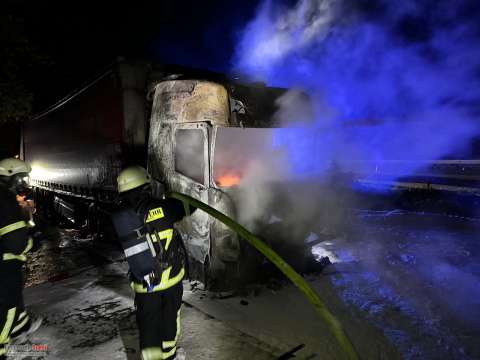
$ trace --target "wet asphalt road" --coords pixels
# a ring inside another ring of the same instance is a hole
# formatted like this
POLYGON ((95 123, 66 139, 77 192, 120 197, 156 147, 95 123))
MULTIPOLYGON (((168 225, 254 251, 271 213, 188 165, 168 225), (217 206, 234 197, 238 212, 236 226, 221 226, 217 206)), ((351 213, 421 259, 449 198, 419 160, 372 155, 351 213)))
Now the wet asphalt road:
MULTIPOLYGON (((479 272, 480 255, 477 245, 480 223, 474 219, 399 211, 359 211, 352 213, 353 225, 347 236, 319 243, 320 249, 337 260, 320 274, 310 276, 309 281, 331 309, 339 318, 364 358, 399 358, 398 351, 404 359, 474 359, 480 357, 480 350, 477 339, 480 335, 479 272)), ((106 359, 136 359, 138 355, 132 296, 126 280, 126 269, 117 250, 80 237, 77 231, 52 228, 47 231, 48 239, 42 249, 31 257, 28 264, 26 297, 33 310, 46 315, 46 325, 40 333, 51 345, 48 359, 83 358, 83 354, 101 354, 106 359)), ((284 283, 278 291, 260 290, 261 295, 236 296, 223 300, 207 292, 185 290, 182 345, 198 359, 242 359, 246 356, 261 359, 272 359, 303 343, 307 347, 296 354, 298 358, 319 359, 342 358, 306 304, 292 287, 284 283)))
MULTIPOLYGON (((138 340, 133 302, 133 295, 127 280, 127 267, 123 261, 112 262, 108 257, 97 255, 106 249, 96 245, 91 239, 81 239, 77 231, 66 229, 49 228, 46 232, 47 240, 39 251, 30 256, 26 272, 27 278, 25 300, 29 310, 33 313, 44 317, 44 323, 31 339, 29 343, 47 345, 48 351, 41 359, 139 359, 138 340)), ((182 308, 182 333, 180 342, 190 359, 241 359, 248 358, 262 360, 274 359, 281 351, 235 329, 185 303, 182 308)), ((28 358, 17 353, 15 359, 28 358)))

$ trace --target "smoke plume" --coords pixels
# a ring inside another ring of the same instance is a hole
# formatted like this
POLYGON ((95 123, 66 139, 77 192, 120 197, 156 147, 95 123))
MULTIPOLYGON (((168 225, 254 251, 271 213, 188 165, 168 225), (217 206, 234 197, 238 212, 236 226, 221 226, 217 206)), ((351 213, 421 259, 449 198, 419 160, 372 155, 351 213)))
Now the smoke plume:
MULTIPOLYGON (((341 242, 342 250, 361 261, 366 270, 379 274, 390 274, 387 280, 402 287, 405 282, 398 274, 402 264, 420 275, 419 284, 403 289, 412 299, 425 292, 423 286, 430 281, 440 293, 445 278, 459 286, 457 296, 448 304, 453 308, 474 309, 469 298, 475 298, 479 275, 455 265, 446 254, 468 241, 460 236, 450 240, 443 232, 439 237, 451 245, 443 246, 418 233, 415 227, 403 229, 412 233, 395 239, 393 226, 366 240, 365 231, 379 232, 380 225, 355 224, 353 231, 347 226, 352 213, 344 210, 352 207, 351 192, 342 192, 342 178, 335 178, 336 173, 374 173, 377 165, 394 159, 395 168, 390 175, 392 180, 413 174, 421 169, 425 161, 471 157, 471 142, 479 136, 480 126, 480 26, 478 5, 474 1, 354 0, 299 0, 294 5, 266 0, 262 3, 255 16, 240 33, 237 50, 232 62, 233 68, 271 86, 294 88, 279 99, 277 117, 285 128, 273 131, 272 148, 286 151, 286 175, 268 169, 267 175, 280 174, 278 182, 295 180, 292 187, 274 187, 259 170, 251 172, 248 178, 255 186, 241 182, 240 187, 245 208, 240 207, 241 216, 252 224, 257 214, 272 215, 271 224, 281 219, 271 239, 280 234, 282 239, 295 243, 311 236, 308 232, 346 234, 341 242), (305 91, 310 97, 313 114, 298 97, 299 91, 305 91), (256 197, 254 188, 261 189, 262 198, 256 197), (251 203, 255 203, 255 214, 250 213, 251 203)), ((473 261, 468 251, 461 261, 473 261)))
MULTIPOLYGON (((445 157, 463 155, 469 152, 470 142, 479 132, 478 120, 480 97, 480 55, 478 22, 467 16, 469 1, 408 1, 299 0, 295 6, 280 6, 278 2, 266 1, 261 5, 255 18, 243 29, 234 61, 235 69, 275 86, 296 87, 305 90, 313 101, 315 121, 311 126, 292 129, 290 133, 279 133, 275 142, 286 147, 298 174, 322 174, 332 161, 345 170, 370 170, 368 163, 386 160, 433 160, 445 157)), ((397 171, 398 175, 407 175, 418 169, 419 165, 405 161, 397 171)), ((295 108, 290 108, 287 115, 281 115, 286 121, 297 122, 295 108)))

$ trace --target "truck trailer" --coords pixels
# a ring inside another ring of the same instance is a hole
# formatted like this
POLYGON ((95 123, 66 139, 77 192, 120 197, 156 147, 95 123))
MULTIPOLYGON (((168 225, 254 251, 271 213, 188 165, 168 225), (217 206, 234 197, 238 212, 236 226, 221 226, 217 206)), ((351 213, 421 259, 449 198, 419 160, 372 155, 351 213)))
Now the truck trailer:
MULTIPOLYGON (((276 110, 276 100, 287 90, 267 87, 263 84, 234 81, 220 74, 181 67, 119 60, 110 66, 100 75, 43 112, 24 123, 20 156, 32 165, 31 180, 36 201, 46 213, 55 211, 77 225, 96 233, 109 228, 108 215, 117 200, 116 177, 123 168, 132 165, 146 166, 154 179, 164 183, 168 189, 192 196, 235 218, 235 203, 224 189, 235 184, 230 174, 214 174, 215 148, 218 135, 225 128, 266 128, 274 126, 274 114, 276 110)), ((179 224, 178 228, 184 240, 194 275, 207 282, 236 276, 242 255, 242 247, 236 234, 203 212, 198 211, 179 224)))

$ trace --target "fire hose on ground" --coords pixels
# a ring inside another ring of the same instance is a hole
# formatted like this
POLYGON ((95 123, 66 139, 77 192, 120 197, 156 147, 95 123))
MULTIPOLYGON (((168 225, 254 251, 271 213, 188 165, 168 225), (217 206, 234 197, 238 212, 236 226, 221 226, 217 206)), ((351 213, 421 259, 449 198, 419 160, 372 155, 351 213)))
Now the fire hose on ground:
POLYGON ((330 312, 314 290, 309 285, 301 275, 299 274, 272 249, 245 228, 224 214, 204 203, 187 195, 175 192, 171 192, 167 196, 173 198, 180 200, 185 204, 189 204, 197 208, 202 210, 223 223, 238 234, 259 251, 281 271, 284 275, 290 279, 293 283, 304 295, 313 306, 320 317, 325 323, 335 338, 348 359, 359 359, 352 344, 344 332, 340 323, 330 312))

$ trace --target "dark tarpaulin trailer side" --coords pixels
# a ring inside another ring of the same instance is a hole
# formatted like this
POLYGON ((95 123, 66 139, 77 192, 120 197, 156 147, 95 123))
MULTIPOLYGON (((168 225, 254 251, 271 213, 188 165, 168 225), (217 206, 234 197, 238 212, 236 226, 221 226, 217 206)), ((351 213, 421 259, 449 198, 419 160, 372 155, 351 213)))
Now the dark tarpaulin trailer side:
POLYGON ((89 84, 38 116, 26 122, 24 128, 24 159, 33 165, 32 180, 38 185, 49 188, 66 190, 73 193, 86 189, 90 189, 112 191, 115 187, 115 179, 122 167, 132 163, 143 165, 145 160, 145 124, 146 120, 145 103, 145 84, 142 67, 120 66, 112 68, 89 84))

